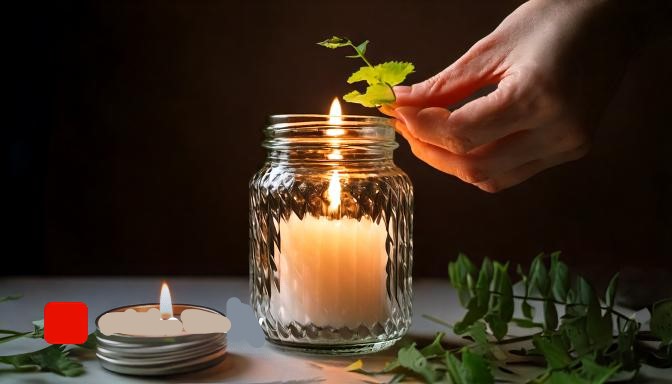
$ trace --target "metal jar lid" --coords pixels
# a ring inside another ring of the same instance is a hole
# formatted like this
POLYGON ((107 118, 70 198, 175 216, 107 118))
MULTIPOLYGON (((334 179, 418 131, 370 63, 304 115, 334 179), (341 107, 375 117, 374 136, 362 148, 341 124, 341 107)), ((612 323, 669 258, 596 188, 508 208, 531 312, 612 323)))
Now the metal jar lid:
MULTIPOLYGON (((117 373, 133 375, 164 375, 191 372, 212 366, 222 361, 226 354, 227 339, 225 333, 193 334, 160 337, 127 335, 123 334, 104 335, 99 328, 99 320, 107 312, 123 312, 130 309, 140 312, 145 312, 152 308, 159 308, 159 303, 126 306, 112 309, 100 315, 95 321, 97 342, 96 355, 104 368, 117 373)), ((198 309, 224 316, 224 314, 210 308, 183 304, 173 304, 174 317, 179 317, 185 309, 198 309)))

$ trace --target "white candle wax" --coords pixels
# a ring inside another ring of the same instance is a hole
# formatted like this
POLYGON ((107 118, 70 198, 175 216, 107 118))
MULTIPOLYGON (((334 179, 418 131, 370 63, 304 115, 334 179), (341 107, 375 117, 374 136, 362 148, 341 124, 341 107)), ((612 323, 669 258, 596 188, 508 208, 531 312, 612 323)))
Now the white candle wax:
POLYGON ((276 249, 280 288, 278 292, 274 284, 271 299, 272 311, 280 316, 280 320, 285 324, 294 321, 304 324, 312 323, 318 326, 324 326, 357 328, 362 324, 369 327, 388 318, 389 306, 386 295, 386 270, 387 256, 385 245, 387 233, 384 222, 374 223, 368 216, 358 220, 351 218, 330 219, 323 217, 306 216, 301 220, 293 213, 287 221, 283 220, 279 223, 281 242, 281 249, 276 249))

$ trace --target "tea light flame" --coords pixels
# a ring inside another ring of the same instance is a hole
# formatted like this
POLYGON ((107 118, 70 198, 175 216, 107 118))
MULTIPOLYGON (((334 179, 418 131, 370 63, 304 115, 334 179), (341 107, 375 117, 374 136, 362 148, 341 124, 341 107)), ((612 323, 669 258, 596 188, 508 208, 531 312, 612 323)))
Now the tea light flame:
POLYGON ((173 315, 172 300, 169 288, 165 280, 162 285, 160 296, 160 315, 162 320, 174 319, 173 315))

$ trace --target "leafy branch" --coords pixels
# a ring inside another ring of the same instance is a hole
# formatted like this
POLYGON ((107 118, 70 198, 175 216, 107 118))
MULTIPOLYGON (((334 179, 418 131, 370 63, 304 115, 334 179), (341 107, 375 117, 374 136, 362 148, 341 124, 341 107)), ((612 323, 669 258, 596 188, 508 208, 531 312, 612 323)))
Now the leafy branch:
POLYGON ((529 383, 576 384, 603 383, 620 373, 636 376, 642 364, 663 368, 672 368, 672 298, 655 303, 651 309, 650 331, 641 331, 642 324, 632 316, 627 316, 614 308, 618 284, 618 274, 611 279, 603 295, 598 295, 593 286, 580 276, 571 276, 566 264, 561 261, 559 251, 548 255, 540 254, 533 260, 526 273, 520 265, 515 270, 522 293, 514 295, 514 286, 509 275, 509 265, 485 258, 479 268, 465 255, 461 254, 448 267, 450 280, 467 312, 460 321, 453 325, 431 316, 425 318, 452 329, 454 333, 469 339, 470 344, 446 351, 441 345, 442 333, 438 333, 433 343, 421 349, 414 344, 400 349, 397 358, 388 364, 384 372, 397 373, 393 380, 401 381, 409 376, 426 382, 471 383, 494 384, 494 375, 498 370, 514 373, 505 367, 513 356, 544 360, 546 369, 529 383), (528 334, 515 337, 508 336, 511 325, 536 330, 528 334), (536 317, 532 301, 542 303, 543 313, 536 317), (504 346, 514 344, 521 349, 504 350, 504 346), (513 318, 516 306, 523 318, 513 318), (564 307, 564 316, 558 316, 558 306, 564 307))
POLYGON ((407 76, 414 71, 414 67, 412 63, 406 62, 392 61, 386 62, 376 65, 372 65, 365 55, 369 41, 367 40, 360 44, 356 45, 346 38, 335 36, 316 44, 332 49, 347 47, 353 48, 356 54, 345 57, 363 60, 366 66, 361 67, 346 80, 350 84, 365 81, 368 85, 364 94, 355 90, 343 96, 343 99, 348 102, 358 103, 366 107, 376 107, 385 104, 393 103, 396 99, 392 87, 403 82, 407 76))
MULTIPOLYGON (((81 363, 69 356, 72 349, 65 345, 55 344, 36 351, 20 354, 0 356, 0 363, 13 366, 13 369, 18 372, 34 371, 37 370, 53 372, 63 376, 78 376, 85 372, 81 363)), ((44 320, 33 321, 33 331, 24 332, 9 330, 0 330, 0 344, 24 337, 28 338, 39 339, 44 337, 44 320)), ((90 349, 95 349, 96 341, 95 334, 91 333, 84 344, 78 345, 80 347, 90 349)), ((21 296, 10 296, 0 297, 0 302, 19 299, 21 296)))

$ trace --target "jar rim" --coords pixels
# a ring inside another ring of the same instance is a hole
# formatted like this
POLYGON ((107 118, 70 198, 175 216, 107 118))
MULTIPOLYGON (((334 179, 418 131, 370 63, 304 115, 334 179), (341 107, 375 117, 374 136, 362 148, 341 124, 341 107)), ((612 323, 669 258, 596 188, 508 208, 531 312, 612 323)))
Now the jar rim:
POLYGON ((345 115, 335 116, 323 114, 275 114, 269 116, 269 126, 266 128, 271 130, 287 128, 316 127, 329 126, 351 128, 362 126, 367 126, 388 127, 394 130, 394 124, 392 119, 387 117, 367 115, 345 115), (338 122, 332 122, 333 118, 338 118, 338 122))

